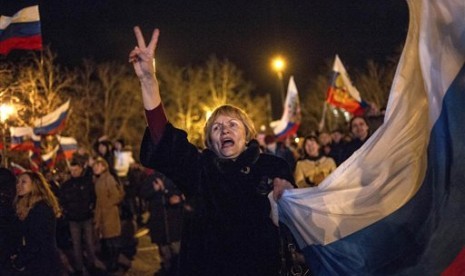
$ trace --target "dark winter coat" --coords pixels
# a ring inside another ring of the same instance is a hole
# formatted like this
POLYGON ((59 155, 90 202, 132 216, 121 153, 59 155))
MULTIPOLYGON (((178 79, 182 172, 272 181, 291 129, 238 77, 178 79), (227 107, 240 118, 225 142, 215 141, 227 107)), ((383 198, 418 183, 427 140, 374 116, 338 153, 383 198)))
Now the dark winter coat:
POLYGON ((159 173, 152 173, 144 182, 141 189, 141 196, 145 199, 149 201, 149 208, 150 216, 147 225, 150 230, 151 241, 159 245, 164 245, 181 240, 182 221, 183 211, 183 203, 171 204, 169 202, 170 197, 175 195, 179 196, 183 195, 170 179, 159 173), (155 191, 152 182, 157 179, 163 179, 165 189, 162 191, 155 191))
POLYGON ((15 245, 14 242, 14 238, 18 233, 16 226, 16 216, 15 211, 13 206, 13 202, 15 195, 16 188, 15 187, 16 183, 16 179, 13 173, 9 170, 5 168, 0 168, 0 275, 2 275, 2 267, 9 263, 9 257, 14 249, 15 245))
POLYGON ((368 137, 364 140, 363 141, 358 138, 355 138, 346 144, 344 146, 342 153, 341 163, 348 159, 351 155, 361 147, 367 141, 369 137, 368 137))
POLYGON ((22 275, 62 275, 62 267, 56 242, 56 220, 55 215, 51 207, 47 205, 44 201, 40 201, 30 210, 24 221, 20 221, 21 238, 18 242, 18 248, 19 248, 15 262, 15 266, 19 268, 24 267, 25 269, 22 275))
POLYGON ((143 165, 156 169, 171 178, 186 195, 195 197, 194 213, 192 219, 183 232, 181 255, 181 275, 259 275, 268 276, 277 275, 280 265, 278 228, 270 220, 270 204, 266 194, 271 190, 270 181, 277 176, 293 183, 293 178, 288 165, 283 159, 267 154, 260 154, 258 142, 254 141, 250 142, 247 148, 235 161, 218 158, 215 153, 207 149, 200 153, 195 146, 188 142, 186 133, 168 124, 158 145, 153 144, 148 129, 144 135, 141 151, 141 160, 143 165))
POLYGON ((82 177, 73 177, 63 183, 60 189, 60 203, 62 206, 65 217, 70 221, 84 221, 93 218, 93 212, 95 205, 95 191, 92 177, 92 173, 90 169, 87 169, 82 177))

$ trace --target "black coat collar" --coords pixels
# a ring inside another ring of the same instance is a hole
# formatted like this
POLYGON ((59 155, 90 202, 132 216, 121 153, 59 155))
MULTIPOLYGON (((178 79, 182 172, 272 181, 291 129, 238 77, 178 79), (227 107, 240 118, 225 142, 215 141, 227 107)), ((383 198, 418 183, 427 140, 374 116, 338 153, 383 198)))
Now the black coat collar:
POLYGON ((258 142, 255 140, 253 140, 247 144, 247 148, 240 154, 236 160, 219 158, 212 150, 208 149, 204 149, 204 154, 208 161, 213 163, 217 169, 221 172, 231 172, 238 171, 245 172, 249 171, 251 166, 256 163, 258 159, 260 154, 260 150, 258 142))

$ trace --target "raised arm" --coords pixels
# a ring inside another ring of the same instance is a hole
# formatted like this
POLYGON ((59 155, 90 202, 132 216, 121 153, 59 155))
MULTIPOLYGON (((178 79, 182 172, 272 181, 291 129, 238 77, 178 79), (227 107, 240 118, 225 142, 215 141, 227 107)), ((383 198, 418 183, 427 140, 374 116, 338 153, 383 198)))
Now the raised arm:
POLYGON ((154 57, 159 35, 159 29, 154 29, 150 42, 147 47, 140 28, 137 25, 134 30, 138 45, 130 53, 129 60, 133 65, 135 72, 139 79, 141 84, 143 103, 152 140, 156 144, 159 142, 163 134, 167 120, 161 101, 158 82, 156 76, 156 69, 154 57))
POLYGON ((155 61, 154 57, 159 35, 159 29, 154 30, 150 41, 147 46, 139 26, 135 26, 134 30, 138 45, 130 52, 129 60, 133 65, 135 72, 139 79, 141 84, 142 93, 144 108, 147 110, 153 110, 161 104, 161 100, 158 83, 155 73, 156 72, 155 61))

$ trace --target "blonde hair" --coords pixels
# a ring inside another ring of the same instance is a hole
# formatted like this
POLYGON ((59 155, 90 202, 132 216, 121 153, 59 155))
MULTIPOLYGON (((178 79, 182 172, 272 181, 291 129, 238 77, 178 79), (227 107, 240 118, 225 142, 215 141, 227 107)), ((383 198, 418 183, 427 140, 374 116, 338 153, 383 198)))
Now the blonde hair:
POLYGON ((244 124, 246 132, 246 141, 248 142, 256 137, 256 132, 254 124, 247 114, 241 109, 237 107, 230 105, 222 105, 214 110, 212 114, 208 119, 204 127, 204 143, 207 148, 211 149, 212 147, 210 136, 211 131, 214 123, 217 118, 221 115, 229 116, 238 119, 244 124))
POLYGON ((46 204, 52 208, 55 215, 58 218, 61 214, 61 210, 58 201, 56 197, 51 190, 50 185, 42 174, 37 172, 27 171, 20 174, 19 176, 26 175, 31 179, 31 192, 23 196, 16 195, 14 200, 14 204, 16 209, 16 213, 20 220, 24 220, 28 215, 30 210, 39 202, 43 200, 46 204))
POLYGON ((96 158, 93 165, 100 164, 101 164, 105 167, 106 171, 109 167, 109 164, 108 163, 104 158, 99 156, 99 157, 96 158))

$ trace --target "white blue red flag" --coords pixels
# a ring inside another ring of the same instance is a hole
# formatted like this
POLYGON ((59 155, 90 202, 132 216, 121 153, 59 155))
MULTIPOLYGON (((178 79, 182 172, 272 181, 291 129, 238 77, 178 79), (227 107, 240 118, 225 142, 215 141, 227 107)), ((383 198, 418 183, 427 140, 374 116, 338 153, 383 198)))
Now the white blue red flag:
POLYGON ((384 123, 370 138, 367 142, 317 187, 286 191, 278 203, 280 220, 289 226, 315 275, 465 275, 465 120, 465 1, 461 0, 408 0, 410 18, 408 35, 392 86, 384 123))
POLYGON ((277 139, 277 140, 281 141, 290 136, 294 135, 297 131, 300 125, 301 121, 301 113, 300 102, 297 89, 294 80, 293 76, 291 76, 289 81, 287 93, 285 101, 284 110, 281 119, 277 121, 272 122, 270 125, 277 139))
POLYGON ((40 19, 38 0, 24 0, 20 1, 10 0, 2 0, 0 4, 0 55, 7 55, 10 51, 15 49, 24 50, 42 50, 42 41, 40 19))
POLYGON ((63 153, 66 159, 69 160, 72 158, 74 152, 76 152, 78 148, 78 144, 75 138, 71 137, 57 136, 57 139, 60 145, 61 150, 63 153))
POLYGON ((40 147, 40 136, 34 135, 32 127, 10 127, 10 133, 11 139, 10 150, 25 151, 30 150, 34 150, 40 147))
POLYGON ((68 100, 67 102, 59 107, 51 113, 45 116, 34 121, 34 127, 33 131, 35 135, 54 135, 60 132, 64 129, 69 109, 70 101, 68 100))
POLYGON ((328 87, 326 102, 336 107, 342 108, 347 111, 357 116, 363 115, 365 109, 369 105, 361 99, 360 94, 356 87, 352 83, 346 70, 343 64, 338 55, 336 55, 333 65, 332 71, 332 75, 329 88, 328 87))

